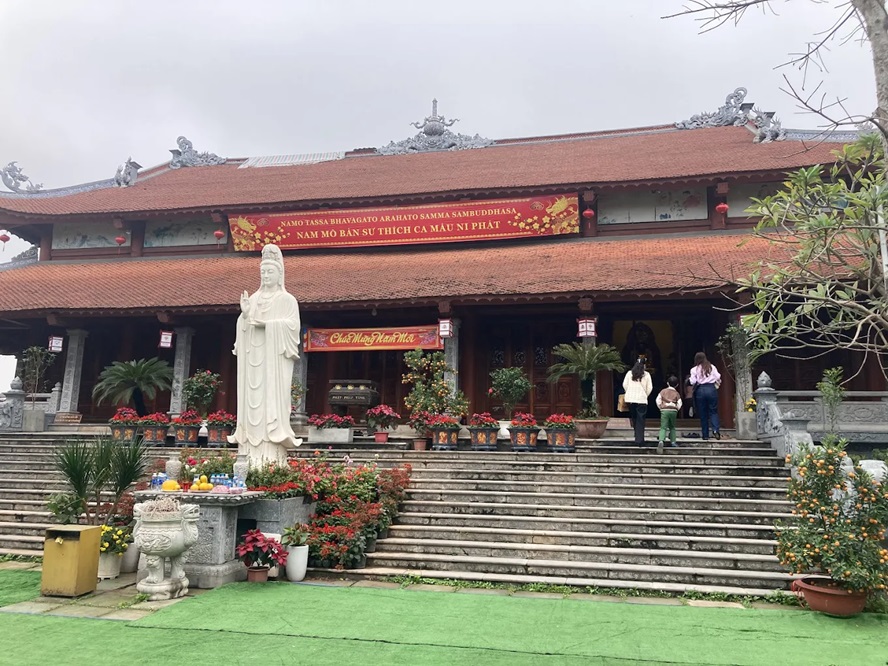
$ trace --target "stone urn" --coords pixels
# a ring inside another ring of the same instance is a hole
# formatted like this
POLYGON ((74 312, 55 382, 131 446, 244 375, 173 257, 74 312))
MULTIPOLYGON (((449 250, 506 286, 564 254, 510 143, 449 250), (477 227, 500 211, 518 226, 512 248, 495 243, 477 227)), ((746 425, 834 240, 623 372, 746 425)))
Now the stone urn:
POLYGON ((199 506, 190 504, 182 504, 171 498, 161 498, 134 505, 135 526, 134 531, 134 543, 145 557, 146 577, 137 583, 139 593, 148 594, 150 600, 163 600, 181 597, 187 593, 189 582, 183 570, 187 552, 198 540, 199 506), (169 578, 165 574, 167 558, 170 562, 169 578))

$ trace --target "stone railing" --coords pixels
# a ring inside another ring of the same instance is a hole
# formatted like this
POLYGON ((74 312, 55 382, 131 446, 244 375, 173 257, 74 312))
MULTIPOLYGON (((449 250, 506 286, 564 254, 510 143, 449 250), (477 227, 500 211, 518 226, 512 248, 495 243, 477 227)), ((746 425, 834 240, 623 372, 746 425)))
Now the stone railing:
POLYGON ((11 432, 24 430, 24 410, 30 410, 44 413, 44 427, 53 421, 59 407, 61 395, 61 384, 57 383, 50 393, 25 393, 22 389, 22 381, 15 377, 11 383, 11 388, 5 393, 0 401, 0 432, 11 432))
POLYGON ((762 372, 757 381, 757 387, 754 393, 756 409, 757 435, 759 439, 769 443, 782 456, 794 454, 801 444, 813 444, 813 439, 808 430, 809 418, 801 416, 781 405, 778 392, 771 387, 771 379, 766 373, 762 372))

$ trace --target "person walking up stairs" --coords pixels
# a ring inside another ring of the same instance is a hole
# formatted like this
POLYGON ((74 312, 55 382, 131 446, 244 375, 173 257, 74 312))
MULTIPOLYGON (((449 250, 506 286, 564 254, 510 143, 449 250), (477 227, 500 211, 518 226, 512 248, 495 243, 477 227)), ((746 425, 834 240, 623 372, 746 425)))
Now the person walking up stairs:
POLYGON ((671 447, 676 447, 676 423, 677 415, 682 406, 681 396, 677 389, 679 379, 673 375, 668 378, 666 387, 657 395, 656 404, 661 414, 661 422, 658 436, 657 453, 663 454, 664 441, 668 432, 671 447))

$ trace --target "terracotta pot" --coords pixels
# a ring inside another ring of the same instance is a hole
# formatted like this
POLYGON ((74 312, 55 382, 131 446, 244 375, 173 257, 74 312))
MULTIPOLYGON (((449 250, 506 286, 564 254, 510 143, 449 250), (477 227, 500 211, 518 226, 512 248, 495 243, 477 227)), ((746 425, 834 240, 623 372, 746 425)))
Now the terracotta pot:
POLYGON ((834 616, 843 617, 850 617, 863 611, 867 598, 867 592, 852 592, 844 588, 838 583, 827 577, 821 576, 810 576, 794 581, 792 585, 793 591, 802 596, 809 607, 813 610, 834 616))
POLYGON ((413 441, 413 446, 414 450, 419 451, 423 451, 427 450, 427 438, 415 438, 413 441))
POLYGON ((608 419, 574 419, 577 427, 576 437, 584 439, 599 439, 603 436, 608 424, 608 419))
POLYGON ((389 431, 376 431, 374 434, 374 439, 376 443, 384 443, 388 442, 389 438, 389 431))
POLYGON ((269 573, 269 567, 248 567, 247 572, 247 582, 267 582, 269 573))

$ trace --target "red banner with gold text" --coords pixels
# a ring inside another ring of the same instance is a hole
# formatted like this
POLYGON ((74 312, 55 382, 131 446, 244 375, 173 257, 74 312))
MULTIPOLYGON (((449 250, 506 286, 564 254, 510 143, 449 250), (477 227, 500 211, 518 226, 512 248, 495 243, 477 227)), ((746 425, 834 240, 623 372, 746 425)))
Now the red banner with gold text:
POLYGON ((264 244, 273 243, 284 249, 375 246, 519 238, 569 234, 579 232, 578 196, 569 194, 490 201, 475 201, 430 205, 263 214, 230 215, 229 221, 235 249, 242 251, 258 251, 264 244))
POLYGON ((409 350, 418 348, 439 350, 443 348, 443 342, 438 333, 438 326, 425 326, 389 328, 334 329, 308 329, 305 335, 304 348, 306 352, 356 351, 372 350, 384 351, 389 350, 409 350))

